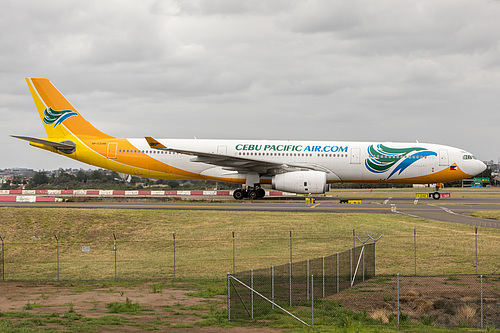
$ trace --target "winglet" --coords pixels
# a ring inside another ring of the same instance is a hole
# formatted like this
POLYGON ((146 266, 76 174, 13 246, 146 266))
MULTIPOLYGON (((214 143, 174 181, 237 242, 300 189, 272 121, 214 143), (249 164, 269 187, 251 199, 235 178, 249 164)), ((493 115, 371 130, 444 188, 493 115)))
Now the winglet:
POLYGON ((145 137, 150 147, 154 149, 167 149, 167 147, 162 144, 152 137, 145 137))

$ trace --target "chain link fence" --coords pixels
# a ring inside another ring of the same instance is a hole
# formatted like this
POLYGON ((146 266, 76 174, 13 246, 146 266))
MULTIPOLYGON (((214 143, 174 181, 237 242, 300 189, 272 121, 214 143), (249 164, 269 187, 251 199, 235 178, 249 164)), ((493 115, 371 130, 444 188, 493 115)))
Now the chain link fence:
POLYGON ((450 327, 485 328, 487 327, 500 328, 500 275, 449 275, 447 276, 397 276, 397 300, 398 323, 403 324, 407 322, 418 322, 428 325, 450 327))
POLYGON ((371 278, 376 275, 376 243, 370 243, 363 246, 356 247, 340 253, 324 257, 281 265, 263 269, 240 272, 228 276, 228 320, 240 320, 260 318, 265 318, 277 307, 282 308, 300 305, 330 296, 371 278), (255 290, 259 293, 256 297, 255 290))
MULTIPOLYGON (((129 280, 195 278, 221 278, 227 273, 269 266, 275 263, 295 262, 340 249, 347 250, 346 244, 359 244, 359 238, 348 232, 333 234, 317 234, 283 231, 270 231, 268 236, 253 235, 251 231, 216 233, 194 238, 186 238, 183 234, 167 233, 148 238, 124 233, 98 230, 88 230, 79 234, 52 234, 40 232, 33 233, 21 230, 7 234, 0 233, 0 280, 109 280, 114 279, 129 280)), ((498 236, 483 229, 479 234, 472 229, 468 232, 449 234, 443 233, 441 237, 430 236, 412 229, 409 233, 396 236, 385 236, 379 241, 377 264, 379 274, 394 274, 398 271, 403 275, 489 274, 500 271, 500 252, 498 248, 498 236), (383 245, 391 242, 391 247, 383 245)), ((318 271, 322 264, 320 261, 310 261, 310 271, 318 271)), ((349 262, 340 261, 342 271, 351 269, 349 262)), ((359 258, 359 248, 353 248, 353 256, 359 258)), ((360 266, 370 264, 360 262, 360 266)), ((332 260, 325 256, 325 261, 332 260)))
MULTIPOLYGON (((311 243, 317 242, 321 248, 326 241, 339 241, 335 238, 302 236, 291 232, 284 237, 253 238, 249 237, 236 237, 234 231, 231 237, 208 237, 201 239, 187 239, 173 233, 161 239, 140 239, 134 240, 118 233, 100 232, 96 231, 83 242, 80 235, 38 233, 33 236, 21 232, 17 235, 11 233, 9 237, 1 236, 0 261, 0 281, 16 280, 20 281, 99 280, 109 280, 116 279, 125 280, 203 278, 220 278, 228 272, 234 272, 236 268, 249 268, 253 266, 262 266, 262 261, 273 262, 291 261, 314 252, 309 249, 311 243), (268 250, 271 243, 280 251, 268 250), (248 251, 248 246, 257 249, 254 253, 248 251)), ((325 259, 327 267, 334 267, 333 256, 323 259, 311 260, 309 266, 312 273, 321 271, 325 259)), ((340 258, 339 265, 345 271, 355 270, 352 266, 357 264, 340 258)), ((306 268, 294 263, 291 269, 298 272, 306 268)), ((354 248, 352 256, 358 255, 360 250, 354 248)), ((277 270, 287 269, 287 265, 277 266, 277 270)), ((364 261, 360 261, 359 265, 373 265, 364 261)), ((360 269, 361 275, 367 270, 360 269)), ((327 284, 335 283, 327 280, 327 284)), ((299 274, 306 276, 304 271, 299 274)))
POLYGON ((346 324, 350 318, 355 318, 364 325, 378 325, 391 324, 403 327, 410 325, 419 325, 433 327, 494 329, 500 328, 500 275, 397 276, 379 276, 369 280, 355 282, 351 289, 348 283, 345 290, 324 294, 330 303, 322 303, 322 276, 310 275, 308 287, 299 278, 297 283, 293 283, 291 290, 293 307, 288 305, 290 292, 287 277, 271 277, 255 276, 255 272, 228 275, 228 318, 232 321, 264 323, 269 321, 281 322, 285 325, 314 326, 315 322, 320 325, 328 325, 341 326, 346 324), (278 297, 279 292, 286 297, 278 297), (306 294, 309 287, 310 294, 306 294))

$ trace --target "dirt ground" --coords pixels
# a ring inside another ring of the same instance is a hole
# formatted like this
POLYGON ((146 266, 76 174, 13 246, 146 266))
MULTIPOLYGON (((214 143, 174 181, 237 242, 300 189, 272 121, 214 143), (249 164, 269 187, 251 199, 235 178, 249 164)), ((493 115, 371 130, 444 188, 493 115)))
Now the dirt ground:
MULTIPOLYGON (((153 330, 169 332, 234 332, 238 333, 269 332, 281 332, 281 330, 268 328, 244 327, 223 328, 216 325, 200 327, 199 323, 209 317, 214 318, 214 312, 224 313, 226 298, 222 296, 207 298, 190 295, 195 290, 189 290, 189 285, 181 285, 162 287, 155 283, 136 284, 128 286, 99 283, 48 283, 0 282, 0 313, 0 319, 4 319, 8 313, 27 313, 35 315, 53 315, 57 318, 67 318, 68 314, 75 313, 87 319, 100 319, 116 316, 126 320, 119 324, 100 323, 93 331, 102 332, 141 332, 147 330, 153 330), (132 303, 138 303, 143 310, 136 313, 110 313, 107 305, 113 302, 126 303, 127 299, 132 303)), ((476 276, 450 276, 446 277, 400 277, 399 284, 400 311, 404 314, 403 320, 448 327, 480 327, 480 310, 481 304, 480 279, 476 276)), ((385 322, 397 319, 397 280, 392 277, 376 277, 327 298, 341 302, 348 308, 358 312, 366 311, 367 315, 385 322)), ((485 326, 500 328, 500 276, 483 277, 483 311, 485 326)), ((41 327, 49 327, 58 330, 67 330, 72 327, 67 321, 63 323, 51 322, 44 322, 41 327)), ((13 316, 11 321, 21 321, 23 316, 13 316)))
MULTIPOLYGON (((100 318, 108 316, 118 316, 127 319, 126 323, 119 326, 111 325, 99 325, 97 332, 142 332, 146 330, 152 330, 173 332, 243 332, 279 332, 280 330, 241 327, 231 328, 223 328, 215 326, 197 326, 209 312, 225 307, 225 297, 206 298, 189 296, 192 290, 165 288, 155 292, 153 284, 149 283, 130 287, 89 285, 76 283, 68 285, 42 284, 18 282, 0 282, 0 312, 4 313, 21 312, 27 312, 34 315, 43 315, 58 314, 57 318, 64 318, 68 312, 75 313, 87 318, 100 318), (144 310, 137 314, 119 313, 110 313, 106 305, 113 302, 126 303, 127 298, 133 303, 138 303, 144 310)), ((58 330, 67 330, 64 324, 44 323, 45 327, 52 327, 58 330)), ((10 320, 20 320, 18 316, 10 320)))

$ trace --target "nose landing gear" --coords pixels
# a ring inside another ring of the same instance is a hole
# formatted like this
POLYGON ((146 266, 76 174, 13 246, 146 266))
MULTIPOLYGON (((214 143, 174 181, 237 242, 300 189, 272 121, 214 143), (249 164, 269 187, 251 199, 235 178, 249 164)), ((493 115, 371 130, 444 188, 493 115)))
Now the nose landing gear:
POLYGON ((431 195, 433 199, 438 200, 441 198, 441 193, 440 195, 439 190, 442 186, 442 184, 441 183, 437 183, 436 186, 436 192, 433 192, 431 195))

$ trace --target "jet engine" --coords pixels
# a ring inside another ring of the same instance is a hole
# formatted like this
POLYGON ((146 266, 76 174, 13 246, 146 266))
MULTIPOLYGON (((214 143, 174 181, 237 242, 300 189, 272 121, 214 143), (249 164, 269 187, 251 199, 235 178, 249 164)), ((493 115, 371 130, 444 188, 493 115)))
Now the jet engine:
POLYGON ((328 186, 326 182, 326 173, 321 171, 294 171, 273 176, 272 181, 272 188, 276 190, 291 192, 302 194, 320 194, 324 193, 328 190, 328 186))

